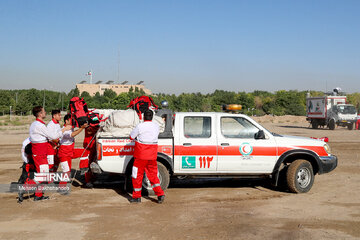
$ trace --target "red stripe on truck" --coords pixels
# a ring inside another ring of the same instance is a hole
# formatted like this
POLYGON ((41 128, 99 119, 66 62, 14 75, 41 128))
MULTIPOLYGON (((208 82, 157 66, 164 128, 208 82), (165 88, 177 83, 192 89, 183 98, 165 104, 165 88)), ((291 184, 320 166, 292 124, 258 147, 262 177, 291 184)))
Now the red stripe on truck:
POLYGON ((278 154, 279 156, 286 152, 287 151, 295 149, 305 149, 310 150, 316 153, 320 156, 328 156, 328 155, 323 146, 294 146, 290 147, 278 147, 278 154))
POLYGON ((178 145, 180 146, 175 146, 175 155, 213 155, 217 155, 217 146, 215 145, 200 145, 202 146, 196 145, 188 146, 184 146, 178 145))
MULTIPOLYGON (((224 156, 232 156, 241 155, 240 146, 214 146, 216 145, 200 146, 196 145, 192 146, 184 146, 180 145, 174 147, 175 150, 174 155, 179 156, 199 155, 204 156, 211 156, 215 155, 224 156)), ((290 150, 299 149, 306 149, 312 151, 316 153, 320 156, 329 156, 325 150, 322 146, 302 146, 280 147, 267 147, 253 146, 251 156, 280 156, 284 153, 290 150)), ((102 145, 102 156, 119 156, 134 155, 134 145, 126 146, 114 146, 110 145, 106 146, 102 145)), ((172 145, 158 145, 158 151, 167 155, 172 155, 172 145)))

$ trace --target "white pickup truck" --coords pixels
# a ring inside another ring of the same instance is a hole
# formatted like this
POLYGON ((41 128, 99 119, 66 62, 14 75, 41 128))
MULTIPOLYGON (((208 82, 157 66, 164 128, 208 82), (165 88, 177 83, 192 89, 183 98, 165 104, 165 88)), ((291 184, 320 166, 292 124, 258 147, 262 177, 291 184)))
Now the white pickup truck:
MULTIPOLYGON (((314 174, 321 174, 329 172, 337 167, 337 157, 331 154, 329 146, 325 142, 304 137, 283 136, 270 132, 246 115, 238 114, 203 112, 181 112, 173 114, 170 110, 164 110, 156 115, 162 116, 166 113, 166 122, 165 131, 159 135, 158 150, 158 161, 159 177, 163 190, 168 187, 171 177, 241 177, 245 178, 256 177, 268 177, 276 187, 282 176, 289 190, 295 193, 304 193, 309 191, 314 183, 314 174)), ((134 144, 129 138, 99 137, 97 141, 97 158, 91 165, 92 171, 96 173, 101 172, 118 173, 127 177, 126 186, 131 188, 131 173, 133 160, 134 144)), ((148 180, 144 178, 143 186, 145 190, 150 188, 148 180)))

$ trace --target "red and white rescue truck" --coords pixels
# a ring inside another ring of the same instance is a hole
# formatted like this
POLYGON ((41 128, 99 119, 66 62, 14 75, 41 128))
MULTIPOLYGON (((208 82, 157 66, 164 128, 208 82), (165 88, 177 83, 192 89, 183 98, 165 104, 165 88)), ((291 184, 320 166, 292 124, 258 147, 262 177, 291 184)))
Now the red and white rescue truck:
MULTIPOLYGON (((179 112, 174 114, 169 110, 161 109, 155 114, 162 117, 166 116, 166 123, 164 131, 159 134, 158 149, 158 164, 159 178, 163 189, 167 188, 172 177, 182 178, 187 177, 237 177, 241 178, 268 177, 276 187, 282 179, 287 183, 289 191, 296 193, 304 193, 310 190, 314 181, 314 175, 327 173, 335 169, 337 165, 337 157, 331 153, 328 144, 323 141, 302 137, 285 136, 270 132, 246 115, 214 112, 179 112)), ((102 136, 100 133, 97 138, 97 160, 91 164, 92 171, 96 173, 105 172, 122 174, 127 178, 126 185, 131 188, 131 177, 134 148, 134 142, 127 137, 102 136)), ((143 184, 143 190, 151 189, 145 177, 143 184)))

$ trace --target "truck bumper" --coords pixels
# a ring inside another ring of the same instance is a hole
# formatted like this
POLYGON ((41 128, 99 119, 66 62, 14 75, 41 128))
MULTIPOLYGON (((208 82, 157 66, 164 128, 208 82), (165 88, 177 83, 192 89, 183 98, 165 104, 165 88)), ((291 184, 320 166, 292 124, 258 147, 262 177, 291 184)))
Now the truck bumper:
POLYGON ((340 125, 346 125, 356 123, 356 120, 341 120, 343 121, 338 121, 337 124, 340 125))
POLYGON ((334 155, 330 155, 332 156, 323 157, 319 157, 320 161, 319 162, 320 166, 319 167, 319 172, 317 173, 322 174, 327 173, 332 171, 333 170, 337 167, 338 160, 336 156, 334 155))

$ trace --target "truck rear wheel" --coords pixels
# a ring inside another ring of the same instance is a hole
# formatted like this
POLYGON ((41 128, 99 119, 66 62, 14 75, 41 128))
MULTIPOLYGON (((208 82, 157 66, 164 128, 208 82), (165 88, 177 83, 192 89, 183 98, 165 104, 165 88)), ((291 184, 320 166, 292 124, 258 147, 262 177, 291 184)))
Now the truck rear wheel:
MULTIPOLYGON (((170 180, 170 175, 168 170, 162 163, 158 162, 157 161, 158 167, 158 177, 160 181, 160 185, 161 187, 164 191, 168 188, 170 180)), ((153 195, 154 195, 154 191, 152 189, 150 182, 146 176, 146 174, 144 174, 142 186, 142 196, 153 195)), ((132 172, 128 173, 126 177, 125 184, 126 191, 130 193, 131 192, 133 191, 132 182, 132 178, 131 173, 132 172)))
POLYGON ((319 124, 317 120, 313 120, 312 123, 312 127, 313 129, 317 129, 319 125, 319 124))
POLYGON ((353 123, 349 123, 351 124, 348 124, 348 130, 353 130, 354 123, 353 125, 353 123))
POLYGON ((328 126, 330 130, 334 130, 335 128, 335 120, 333 119, 332 118, 329 122, 328 126))
POLYGON ((304 193, 308 192, 311 188, 313 184, 314 180, 314 175, 312 166, 310 162, 305 160, 297 160, 293 162, 292 162, 288 168, 287 171, 286 175, 287 185, 290 191, 294 193, 304 193))

